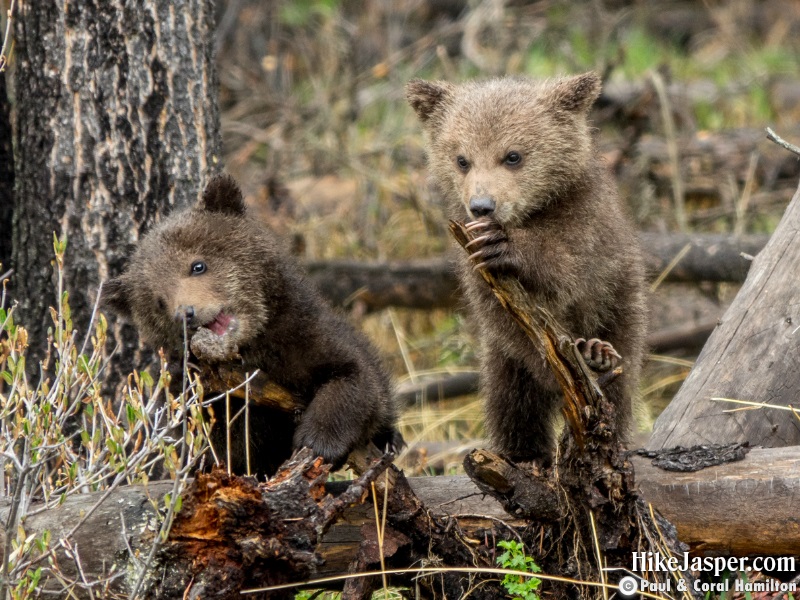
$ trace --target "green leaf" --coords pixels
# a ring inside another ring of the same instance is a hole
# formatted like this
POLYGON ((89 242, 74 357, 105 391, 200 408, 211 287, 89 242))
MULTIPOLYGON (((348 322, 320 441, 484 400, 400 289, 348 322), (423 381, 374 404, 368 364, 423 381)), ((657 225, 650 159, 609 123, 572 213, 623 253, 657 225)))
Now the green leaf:
POLYGON ((152 387, 154 382, 149 372, 145 371, 140 371, 139 376, 143 385, 147 388, 152 387))

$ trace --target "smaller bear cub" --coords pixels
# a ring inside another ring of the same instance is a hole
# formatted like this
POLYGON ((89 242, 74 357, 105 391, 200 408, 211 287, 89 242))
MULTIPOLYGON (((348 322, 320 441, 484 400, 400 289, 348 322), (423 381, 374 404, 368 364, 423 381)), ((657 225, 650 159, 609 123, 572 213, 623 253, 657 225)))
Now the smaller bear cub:
MULTIPOLYGON (((288 390, 304 408, 298 417, 267 407, 251 405, 249 441, 254 471, 271 476, 294 449, 307 446, 338 469, 351 451, 373 440, 379 448, 402 445, 402 439, 395 429, 396 411, 389 377, 368 340, 328 307, 314 288, 302 276, 299 267, 281 249, 275 236, 264 226, 248 216, 240 189, 231 177, 222 174, 211 179, 197 205, 169 216, 144 236, 123 274, 106 282, 102 290, 104 304, 134 323, 144 341, 157 348, 164 348, 172 361, 179 361, 183 346, 183 320, 187 323, 193 356, 212 363, 240 359, 246 370, 260 369, 270 380, 288 390)), ((245 425, 240 417, 232 426, 231 470, 245 473, 245 425)), ((225 449, 225 422, 215 425, 211 440, 218 452, 225 449)))

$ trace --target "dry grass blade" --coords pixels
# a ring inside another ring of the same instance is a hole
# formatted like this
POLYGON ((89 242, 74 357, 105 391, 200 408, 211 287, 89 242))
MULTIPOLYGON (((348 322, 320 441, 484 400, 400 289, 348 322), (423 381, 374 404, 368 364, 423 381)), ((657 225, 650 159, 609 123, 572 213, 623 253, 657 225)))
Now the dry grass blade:
MULTIPOLYGON (((301 586, 308 587, 350 579, 370 577, 382 574, 418 574, 463 573, 481 575, 513 575, 526 578, 535 577, 542 580, 574 584, 588 587, 609 589, 615 592, 619 590, 617 586, 599 582, 582 580, 573 578, 534 573, 509 569, 472 567, 418 567, 403 569, 388 569, 381 571, 372 571, 319 578, 313 580, 242 590, 240 594, 245 595, 291 589, 301 586)), ((638 596, 655 600, 670 600, 663 596, 647 592, 641 591, 638 596)))

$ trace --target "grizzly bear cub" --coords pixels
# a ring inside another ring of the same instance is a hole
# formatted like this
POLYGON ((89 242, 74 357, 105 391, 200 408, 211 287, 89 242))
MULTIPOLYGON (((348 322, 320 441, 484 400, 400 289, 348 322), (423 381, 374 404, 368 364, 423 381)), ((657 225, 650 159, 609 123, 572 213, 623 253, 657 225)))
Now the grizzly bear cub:
POLYGON ((420 119, 426 136, 430 171, 450 206, 451 218, 471 221, 467 226, 477 234, 469 248, 474 253, 460 261, 460 279, 480 333, 482 388, 485 397, 487 434, 497 449, 513 460, 549 463, 555 446, 555 419, 563 397, 552 372, 476 271, 482 267, 496 274, 517 278, 527 292, 576 336, 576 344, 591 367, 608 371, 622 356, 625 372, 604 390, 616 409, 616 429, 623 438, 628 428, 643 356, 646 320, 643 269, 637 237, 626 217, 614 183, 597 153, 586 115, 600 91, 600 80, 594 72, 542 83, 513 77, 460 84, 414 80, 407 85, 407 98, 420 119))
MULTIPOLYGON (((204 361, 240 360, 246 370, 260 369, 270 380, 288 390, 304 408, 298 416, 251 404, 249 439, 253 469, 260 474, 272 475, 293 450, 306 445, 338 469, 351 451, 373 440, 379 448, 402 443, 395 429, 396 412, 390 380, 369 341, 325 304, 315 289, 303 278, 297 265, 281 250, 271 231, 247 215, 241 191, 231 177, 223 175, 212 178, 196 206, 169 216, 144 236, 123 274, 105 283, 102 292, 105 305, 134 322, 142 338, 155 348, 163 347, 174 361, 182 355, 184 318, 191 338, 192 355, 204 361)), ((231 427, 233 472, 245 473, 244 421, 241 417, 231 427)), ((225 456, 225 422, 215 425, 211 438, 218 455, 225 456)))

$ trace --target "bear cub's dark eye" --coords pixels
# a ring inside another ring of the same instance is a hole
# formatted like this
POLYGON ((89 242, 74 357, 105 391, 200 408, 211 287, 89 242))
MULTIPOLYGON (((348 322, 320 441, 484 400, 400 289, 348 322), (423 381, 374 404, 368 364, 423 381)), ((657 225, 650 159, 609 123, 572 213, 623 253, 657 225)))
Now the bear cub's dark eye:
POLYGON ((191 275, 199 275, 205 273, 207 269, 206 263, 202 261, 194 261, 191 266, 191 275))
POLYGON ((469 162, 466 158, 462 156, 458 156, 456 159, 457 166, 463 171, 467 171, 468 170, 470 166, 469 162))
POLYGON ((515 151, 510 151, 506 156, 504 160, 505 164, 509 166, 516 166, 520 164, 522 160, 522 157, 520 153, 515 151))

